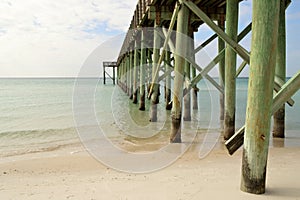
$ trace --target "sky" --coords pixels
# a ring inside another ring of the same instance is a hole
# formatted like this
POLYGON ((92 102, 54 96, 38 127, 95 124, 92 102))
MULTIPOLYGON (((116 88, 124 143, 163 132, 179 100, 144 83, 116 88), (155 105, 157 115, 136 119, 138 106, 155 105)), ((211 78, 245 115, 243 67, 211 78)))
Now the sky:
MULTIPOLYGON (((122 38, 127 30, 133 15, 137 0, 129 0, 125 1, 121 0, 61 0, 57 1, 45 0, 0 0, 0 77, 76 77, 87 59, 99 46, 115 37, 122 38)), ((287 11, 287 75, 290 76, 300 70, 300 66, 297 61, 300 54, 300 44, 299 40, 300 30, 300 1, 293 0, 287 11)), ((240 3, 240 13, 239 30, 242 30, 251 20, 251 11, 252 1, 248 0, 240 3)), ((196 43, 201 43, 213 33, 207 26, 201 26, 196 36, 196 43)), ((214 57, 217 44, 215 40, 205 51, 211 59, 214 57)), ((251 34, 240 43, 249 50, 251 34)), ((116 53, 115 57, 119 52, 120 47, 116 45, 116 53)), ((211 75, 217 75, 217 71, 212 71, 211 75)), ((247 76, 247 70, 242 75, 247 76)))

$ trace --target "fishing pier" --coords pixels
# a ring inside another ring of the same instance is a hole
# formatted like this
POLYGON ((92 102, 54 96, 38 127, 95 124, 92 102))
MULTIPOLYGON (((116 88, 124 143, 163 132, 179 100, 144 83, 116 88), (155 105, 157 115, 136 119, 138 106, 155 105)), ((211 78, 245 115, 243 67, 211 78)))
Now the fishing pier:
MULTIPOLYGON (((239 0, 139 0, 117 61, 112 67, 117 69, 117 83, 135 104, 139 104, 139 110, 145 111, 145 98, 151 99, 150 116, 151 123, 155 123, 157 119, 157 106, 160 93, 159 84, 165 84, 165 108, 171 110, 170 143, 181 143, 181 130, 182 120, 191 121, 191 109, 198 109, 197 98, 197 83, 203 79, 208 80, 220 93, 220 118, 223 123, 225 144, 230 154, 232 154, 243 145, 243 155, 241 185, 241 190, 249 193, 260 194, 265 193, 266 171, 272 114, 274 120, 273 137, 284 138, 285 104, 294 105, 292 96, 300 87, 300 71, 286 82, 286 22, 285 12, 292 2, 288 0, 269 1, 265 0, 253 0, 252 17, 252 22, 238 34, 239 18, 239 0), (236 90, 236 79, 247 64, 250 68, 246 117, 245 125, 237 131, 235 126, 236 90), (218 40, 218 55, 206 66, 199 66, 195 60, 195 55, 215 39, 218 40), (215 33, 198 47, 194 46, 194 35, 204 23, 215 33), (239 42, 252 31, 251 52, 247 51, 239 42), (219 71, 219 83, 214 80, 208 73, 217 66, 219 71), (240 66, 237 66, 237 56, 243 60, 240 66)), ((104 76, 108 74, 104 71, 104 76)), ((110 66, 108 62, 106 67, 110 66)))

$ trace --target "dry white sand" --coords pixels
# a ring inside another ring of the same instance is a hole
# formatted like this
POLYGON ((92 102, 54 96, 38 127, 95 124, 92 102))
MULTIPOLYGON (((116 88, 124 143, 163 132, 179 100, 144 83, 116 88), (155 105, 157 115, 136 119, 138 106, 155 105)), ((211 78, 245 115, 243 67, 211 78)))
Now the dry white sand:
POLYGON ((138 200, 149 199, 182 199, 186 200, 207 199, 292 199, 300 199, 300 148, 270 148, 269 157, 267 175, 267 192, 263 195, 254 195, 241 192, 239 189, 241 173, 241 151, 239 151, 233 156, 229 156, 224 149, 220 148, 214 149, 209 156, 202 160, 198 158, 198 152, 191 149, 172 165, 156 172, 145 174, 130 174, 118 172, 105 166, 93 158, 80 146, 77 146, 79 152, 70 154, 70 149, 57 150, 50 153, 30 154, 22 156, 22 159, 1 162, 0 167, 0 200, 16 199, 20 200, 33 199, 81 199, 79 200, 106 199, 129 200, 134 199, 138 200))

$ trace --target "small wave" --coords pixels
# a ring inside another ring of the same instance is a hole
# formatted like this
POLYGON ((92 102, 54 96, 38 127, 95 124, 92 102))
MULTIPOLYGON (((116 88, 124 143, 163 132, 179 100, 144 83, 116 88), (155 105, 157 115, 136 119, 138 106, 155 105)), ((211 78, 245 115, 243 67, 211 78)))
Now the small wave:
POLYGON ((32 148, 29 149, 25 148, 21 148, 17 150, 11 151, 5 151, 0 153, 1 157, 6 157, 17 156, 29 154, 39 153, 46 152, 50 152, 55 151, 61 149, 68 148, 66 147, 78 146, 79 144, 80 143, 75 141, 63 144, 58 144, 50 146, 48 146, 42 147, 44 146, 38 147, 39 146, 32 148))
POLYGON ((0 138, 7 137, 13 137, 11 138, 20 137, 26 137, 31 135, 35 137, 42 136, 47 136, 45 135, 50 134, 52 135, 56 133, 63 133, 72 132, 76 130, 75 127, 68 127, 68 128, 50 129, 42 129, 26 130, 8 131, 4 132, 0 132, 0 138))

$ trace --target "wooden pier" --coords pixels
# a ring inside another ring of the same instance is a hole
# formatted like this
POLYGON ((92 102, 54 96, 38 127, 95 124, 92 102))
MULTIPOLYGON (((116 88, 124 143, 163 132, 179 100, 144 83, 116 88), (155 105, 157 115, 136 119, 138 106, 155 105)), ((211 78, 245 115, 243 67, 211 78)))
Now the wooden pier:
POLYGON ((106 78, 107 76, 112 80, 114 85, 115 85, 116 77, 115 71, 116 65, 118 63, 114 62, 103 62, 103 84, 106 84, 106 78), (105 70, 108 68, 112 68, 112 73, 114 74, 110 75, 108 72, 108 71, 105 70))
MULTIPOLYGON (((157 120, 157 106, 160 93, 159 86, 164 83, 165 87, 165 99, 166 109, 171 109, 172 124, 170 128, 170 143, 181 143, 181 126, 182 120, 191 121, 191 109, 198 109, 197 98, 197 83, 204 78, 211 82, 220 92, 220 118, 223 123, 225 144, 231 155, 244 143, 243 156, 241 190, 251 193, 260 194, 265 192, 266 170, 270 132, 270 123, 271 117, 274 113, 274 124, 273 137, 284 137, 284 105, 286 101, 290 106, 294 103, 291 97, 300 87, 300 76, 299 72, 285 83, 286 59, 286 44, 285 11, 291 2, 290 0, 269 1, 265 0, 253 0, 252 22, 238 34, 238 17, 240 0, 153 0, 139 0, 116 63, 118 84, 132 99, 133 103, 139 103, 139 109, 144 112, 146 98, 151 99, 150 120, 154 124, 157 120), (235 133, 235 114, 236 78, 248 63, 250 70, 246 118, 246 124, 235 133), (218 37, 218 49, 219 53, 204 69, 195 62, 195 54, 218 37), (216 33, 198 47, 194 47, 194 34, 203 23, 207 25, 216 33), (238 43, 252 30, 251 54, 238 43), (219 65, 219 83, 209 76, 208 71, 219 65), (243 59, 243 63, 237 68, 237 56, 243 59), (173 88, 171 88, 171 71, 174 75, 173 88)), ((104 69, 104 83, 106 73, 104 69)))

